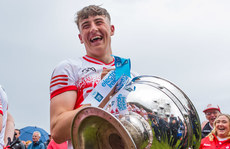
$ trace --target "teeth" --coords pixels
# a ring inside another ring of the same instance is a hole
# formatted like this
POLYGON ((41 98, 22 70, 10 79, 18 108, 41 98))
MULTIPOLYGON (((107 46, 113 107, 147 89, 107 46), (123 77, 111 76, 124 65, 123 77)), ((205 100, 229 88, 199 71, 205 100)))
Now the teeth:
POLYGON ((100 36, 96 36, 92 38, 94 39, 93 40, 100 38, 100 36))
POLYGON ((219 128, 219 130, 225 130, 225 128, 219 128))
POLYGON ((99 39, 103 39, 101 38, 103 37, 97 36, 94 37, 89 40, 92 42, 99 39))

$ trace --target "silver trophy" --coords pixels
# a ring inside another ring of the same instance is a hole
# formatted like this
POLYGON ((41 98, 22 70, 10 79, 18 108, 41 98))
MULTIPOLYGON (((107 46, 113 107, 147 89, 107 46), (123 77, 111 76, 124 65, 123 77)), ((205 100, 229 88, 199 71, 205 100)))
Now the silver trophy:
MULTIPOLYGON (((71 135, 72 143, 75 149, 194 149, 199 148, 201 139, 201 129, 199 117, 195 108, 190 100, 182 90, 172 83, 162 78, 151 76, 139 76, 132 79, 132 81, 124 88, 130 91, 126 99, 127 103, 128 114, 123 115, 119 115, 119 113, 112 114, 107 110, 97 107, 88 106, 81 109, 76 115, 72 124, 71 135)), ((111 106, 111 102, 107 107, 111 106)))

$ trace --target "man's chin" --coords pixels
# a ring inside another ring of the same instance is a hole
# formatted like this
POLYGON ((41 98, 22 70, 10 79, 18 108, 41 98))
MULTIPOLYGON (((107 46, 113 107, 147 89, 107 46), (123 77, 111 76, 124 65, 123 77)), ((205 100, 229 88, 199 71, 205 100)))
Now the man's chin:
POLYGON ((209 122, 213 124, 215 120, 210 120, 209 122))

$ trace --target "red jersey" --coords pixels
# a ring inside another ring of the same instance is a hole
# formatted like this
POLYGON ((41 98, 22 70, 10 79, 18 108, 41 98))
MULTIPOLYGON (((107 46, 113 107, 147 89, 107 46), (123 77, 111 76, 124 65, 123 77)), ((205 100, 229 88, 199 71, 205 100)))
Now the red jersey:
POLYGON ((228 139, 224 141, 219 141, 217 137, 213 134, 212 134, 214 137, 215 138, 211 141, 209 137, 210 136, 207 136, 201 140, 201 142, 200 149, 230 149, 230 139, 228 139))

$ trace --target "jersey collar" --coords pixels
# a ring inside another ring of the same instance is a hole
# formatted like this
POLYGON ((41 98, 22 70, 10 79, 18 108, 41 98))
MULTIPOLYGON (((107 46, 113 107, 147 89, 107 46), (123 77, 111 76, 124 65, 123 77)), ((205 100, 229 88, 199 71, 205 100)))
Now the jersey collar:
POLYGON ((113 57, 113 61, 107 64, 95 58, 91 57, 87 55, 86 55, 82 57, 84 58, 82 59, 84 59, 89 62, 96 64, 103 65, 114 66, 114 59, 113 57))

